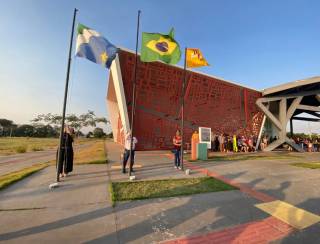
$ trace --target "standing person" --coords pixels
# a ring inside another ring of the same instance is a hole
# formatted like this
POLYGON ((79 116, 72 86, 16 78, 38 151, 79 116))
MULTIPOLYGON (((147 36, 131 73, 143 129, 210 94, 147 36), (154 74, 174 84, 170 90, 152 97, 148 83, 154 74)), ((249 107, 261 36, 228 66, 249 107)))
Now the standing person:
POLYGON ((215 151, 215 146, 214 143, 215 145, 214 139, 215 141, 215 136, 213 132, 211 132, 211 150, 212 152, 215 151))
POLYGON ((57 150, 57 158, 56 162, 57 164, 57 169, 59 173, 60 177, 64 177, 68 175, 68 173, 72 172, 73 170, 73 158, 74 154, 73 149, 73 138, 74 130, 68 126, 65 126, 62 141, 60 163, 58 163, 58 154, 59 152, 57 150))
MULTIPOLYGON (((131 132, 128 132, 125 137, 125 143, 123 157, 122 169, 122 173, 125 174, 126 172, 126 165, 130 155, 130 151, 131 137, 131 132)), ((130 163, 130 168, 131 172, 134 172, 133 167, 135 155, 135 146, 138 142, 137 138, 135 137, 133 137, 132 144, 132 156, 133 158, 132 163, 133 161, 132 166, 130 163)))
POLYGON ((227 152, 232 152, 233 150, 233 144, 231 136, 228 135, 226 138, 226 148, 227 152))
POLYGON ((219 137, 219 144, 220 152, 224 152, 225 137, 224 136, 222 132, 219 137))
POLYGON ((238 152, 242 152, 243 150, 242 144, 242 140, 240 136, 238 136, 237 139, 237 144, 238 152))
POLYGON ((219 136, 217 135, 215 135, 215 142, 214 140, 215 147, 215 151, 219 151, 219 136))
POLYGON ((174 153, 175 154, 174 167, 175 168, 181 169, 180 162, 181 146, 182 140, 180 130, 177 130, 175 136, 173 137, 174 153))
POLYGON ((237 136, 235 135, 233 135, 233 152, 238 152, 237 141, 237 136))

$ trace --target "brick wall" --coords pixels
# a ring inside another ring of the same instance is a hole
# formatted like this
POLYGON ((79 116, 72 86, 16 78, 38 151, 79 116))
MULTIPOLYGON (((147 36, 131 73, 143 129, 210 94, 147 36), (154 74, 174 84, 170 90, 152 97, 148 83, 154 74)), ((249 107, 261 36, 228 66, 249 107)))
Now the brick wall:
MULTIPOLYGON (((258 135, 263 115, 255 104, 256 99, 261 97, 261 93, 253 90, 211 77, 197 73, 188 71, 187 75, 185 101, 185 139, 190 140, 192 132, 200 126, 211 127, 214 133, 219 133, 223 132, 231 135, 235 134, 244 135, 258 135)), ((136 115, 135 113, 134 133, 139 141, 137 149, 142 150, 167 149, 172 148, 172 139, 176 129, 180 127, 180 123, 181 113, 180 109, 181 99, 181 90, 183 75, 183 70, 179 68, 158 62, 146 63, 139 62, 137 86, 136 115)), ((121 50, 119 54, 122 75, 129 116, 131 120, 132 85, 134 70, 135 55, 126 51, 121 50)))

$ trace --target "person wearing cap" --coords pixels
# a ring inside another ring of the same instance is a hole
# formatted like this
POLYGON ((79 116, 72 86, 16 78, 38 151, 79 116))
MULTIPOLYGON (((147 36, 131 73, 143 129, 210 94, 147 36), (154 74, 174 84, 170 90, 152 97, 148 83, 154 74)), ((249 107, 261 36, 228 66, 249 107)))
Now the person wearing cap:
MULTIPOLYGON (((122 173, 126 173, 126 165, 130 155, 131 136, 131 132, 128 132, 125 137, 125 141, 123 157, 122 172, 122 173)), ((132 161, 132 165, 130 162, 130 168, 131 172, 134 172, 133 168, 135 153, 135 146, 138 142, 137 138, 135 137, 133 137, 132 144, 132 156, 133 160, 132 161)))

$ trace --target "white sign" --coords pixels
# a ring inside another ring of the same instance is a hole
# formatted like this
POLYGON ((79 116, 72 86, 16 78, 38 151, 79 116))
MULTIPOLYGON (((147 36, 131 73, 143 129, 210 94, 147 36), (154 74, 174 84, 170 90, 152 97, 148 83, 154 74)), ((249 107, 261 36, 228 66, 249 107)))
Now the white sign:
POLYGON ((205 127, 199 127, 199 137, 200 143, 207 143, 207 148, 210 149, 211 149, 211 128, 205 127))

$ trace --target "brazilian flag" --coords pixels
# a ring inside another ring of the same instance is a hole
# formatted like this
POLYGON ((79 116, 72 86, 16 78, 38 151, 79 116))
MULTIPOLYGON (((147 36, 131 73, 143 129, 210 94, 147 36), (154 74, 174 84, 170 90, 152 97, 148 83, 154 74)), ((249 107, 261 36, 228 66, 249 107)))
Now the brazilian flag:
POLYGON ((142 32, 142 40, 141 55, 140 59, 144 62, 151 62, 159 60, 169 64, 175 64, 179 62, 181 56, 181 52, 179 44, 174 40, 174 29, 172 28, 169 34, 154 33, 150 33, 142 32))

